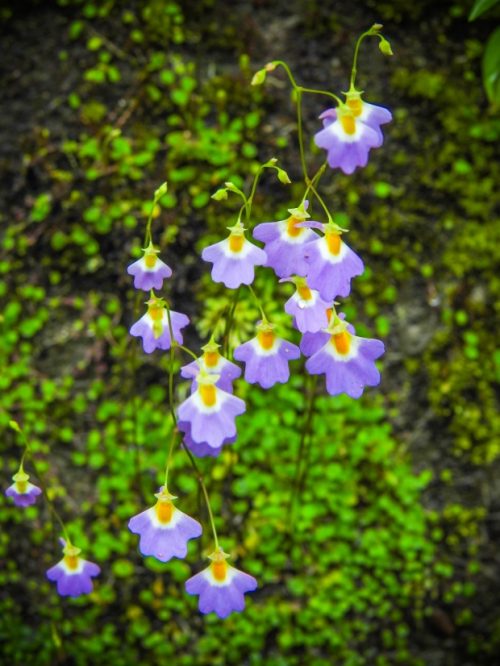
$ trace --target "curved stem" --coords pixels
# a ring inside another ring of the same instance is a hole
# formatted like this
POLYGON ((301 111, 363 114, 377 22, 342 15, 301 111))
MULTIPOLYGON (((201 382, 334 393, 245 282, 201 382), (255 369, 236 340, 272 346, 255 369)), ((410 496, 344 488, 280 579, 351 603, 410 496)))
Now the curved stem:
POLYGON ((31 446, 23 430, 22 430, 17 422, 10 422, 16 424, 13 428, 21 437, 25 448, 21 460, 20 467, 22 468, 26 455, 29 454, 31 459, 31 463, 39 481, 40 487, 50 512, 55 520, 60 526, 66 543, 71 544, 67 528, 64 522, 55 507, 53 502, 48 495, 47 486, 44 476, 40 471, 37 466, 31 446))
POLYGON ((317 94, 327 96, 333 98, 339 105, 343 105, 344 103, 338 96, 333 93, 326 91, 301 87, 298 89, 302 92, 313 94, 317 94))
POLYGON ((296 82, 289 67, 286 62, 279 60, 275 60, 277 61, 273 61, 273 64, 277 66, 282 66, 285 70, 294 89, 298 89, 299 87, 296 82))
POLYGON ((355 81, 357 73, 357 66, 359 51, 361 44, 366 37, 370 36, 375 34, 371 27, 370 30, 366 31, 360 35, 356 43, 355 48, 353 59, 353 63, 351 72, 350 83, 350 89, 353 89, 355 85, 355 81))

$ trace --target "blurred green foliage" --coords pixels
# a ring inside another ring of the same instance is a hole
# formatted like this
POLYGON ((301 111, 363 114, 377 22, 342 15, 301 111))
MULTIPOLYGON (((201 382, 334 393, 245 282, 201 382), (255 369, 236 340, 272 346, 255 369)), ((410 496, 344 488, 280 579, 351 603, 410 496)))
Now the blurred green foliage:
MULTIPOLYGON (((499 364, 494 323, 487 317, 499 295, 496 262, 494 143, 500 134, 498 120, 484 111, 478 66, 482 44, 471 38, 464 43, 466 59, 451 65, 413 70, 394 59, 390 91, 398 101, 387 154, 380 150, 357 181, 339 175, 326 188, 332 200, 343 202, 337 222, 351 226, 350 242, 368 263, 345 308, 361 333, 388 338, 396 352, 384 396, 373 391, 361 400, 319 398, 305 464, 299 471, 300 495, 291 506, 306 388, 297 372, 289 385, 265 392, 239 384, 249 410, 239 421, 239 441, 215 461, 201 461, 226 550, 261 583, 244 612, 223 622, 197 615, 196 600, 185 595, 182 585, 210 547, 208 540, 190 546, 189 559, 162 564, 137 555, 137 539, 125 528, 129 517, 151 503, 161 477, 169 435, 166 382, 167 356, 144 357, 126 330, 143 308, 124 271, 130 256, 138 256, 153 189, 166 179, 170 187, 155 213, 155 238, 174 270, 173 305, 193 316, 202 339, 209 334, 228 296, 202 273, 195 252, 221 234, 231 217, 231 203, 212 203, 209 197, 227 179, 241 185, 263 159, 287 154, 288 132, 281 128, 263 133, 264 114, 273 108, 272 93, 248 86, 254 70, 239 41, 237 23, 229 21, 218 31, 213 2, 206 0, 188 14, 180 3, 146 0, 134 3, 58 0, 68 17, 67 48, 59 53, 61 65, 77 53, 81 75, 66 99, 72 117, 61 136, 39 127, 24 158, 25 170, 37 169, 37 187, 27 195, 26 214, 6 220, 0 261, 2 310, 0 426, 6 453, 5 476, 14 473, 21 450, 7 423, 17 417, 32 442, 39 466, 84 556, 97 561, 104 571, 91 598, 60 600, 43 574, 59 558, 58 533, 42 503, 23 512, 0 500, 0 520, 13 528, 0 534, 2 600, 0 618, 3 661, 12 664, 128 664, 173 659, 175 664, 361 665, 423 664, 411 647, 411 635, 422 630, 436 606, 447 605, 457 626, 470 625, 483 509, 451 503, 440 510, 425 510, 421 498, 431 483, 453 484, 453 474, 414 473, 407 450, 391 433, 403 397, 412 401, 412 386, 424 387, 419 409, 429 410, 449 452, 482 466, 498 458, 498 422, 493 392, 499 364), (203 39, 236 66, 213 65, 192 56, 203 39), (466 558, 466 571, 456 569, 455 561, 466 558)), ((204 517, 196 482, 180 451, 176 456, 173 487, 182 510, 204 517)), ((274 190, 276 205, 258 196, 255 219, 279 219, 302 191, 299 185, 274 190)), ((275 321, 289 326, 280 308, 288 287, 276 289, 269 270, 262 272, 256 285, 275 321)), ((323 7, 309 2, 302 20, 316 36, 340 25, 335 11, 322 23, 323 7)), ((236 310, 236 339, 247 337, 258 313, 245 295, 236 310)), ((397 20, 426 9, 380 2, 381 20, 397 20)), ((485 652, 493 646, 470 639, 469 650, 485 652)))

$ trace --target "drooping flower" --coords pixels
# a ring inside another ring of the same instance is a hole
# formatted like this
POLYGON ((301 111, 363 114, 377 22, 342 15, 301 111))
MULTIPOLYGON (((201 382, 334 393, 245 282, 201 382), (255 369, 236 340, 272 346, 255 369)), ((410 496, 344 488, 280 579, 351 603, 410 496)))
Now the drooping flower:
POLYGON ((274 270, 278 277, 283 278, 293 275, 305 275, 307 271, 307 266, 304 259, 303 251, 304 245, 316 239, 316 235, 312 230, 299 225, 310 216, 306 211, 309 203, 305 201, 297 208, 289 209, 291 216, 284 220, 262 223, 256 226, 253 232, 253 237, 264 243, 267 259, 265 266, 270 267, 274 270))
POLYGON ((15 482, 5 490, 5 495, 12 498, 15 505, 19 507, 26 507, 35 503, 38 497, 42 492, 39 487, 29 482, 29 475, 25 473, 22 464, 17 473, 13 475, 12 480, 15 482))
MULTIPOLYGON (((390 111, 384 107, 368 103, 361 99, 362 93, 352 88, 346 94, 346 106, 350 109, 357 120, 367 125, 376 131, 379 137, 380 145, 383 143, 383 135, 380 126, 392 121, 392 115, 390 111)), ((337 120, 337 111, 334 107, 322 113, 319 118, 323 120, 324 127, 327 127, 337 120)))
POLYGON ((380 374, 374 362, 384 353, 384 345, 380 340, 363 338, 356 336, 348 330, 348 323, 333 314, 327 331, 330 337, 324 346, 310 357, 306 363, 306 370, 311 374, 326 374, 326 389, 330 395, 336 395, 344 393, 354 398, 359 398, 362 394, 365 386, 376 386, 380 381, 380 374))
POLYGON ((217 450, 228 440, 236 436, 236 429, 235 420, 236 416, 243 414, 245 410, 245 404, 243 400, 224 391, 216 386, 217 375, 210 374, 202 369, 197 377, 198 388, 178 407, 178 429, 184 433, 188 433, 193 441, 198 444, 205 444, 217 450))
POLYGON ((134 288, 146 291, 153 289, 161 289, 164 279, 169 278, 172 274, 172 269, 157 256, 160 251, 150 242, 147 248, 143 249, 144 254, 142 258, 128 266, 127 271, 128 274, 134 276, 134 288))
POLYGON ((235 289, 242 285, 248 285, 253 282, 255 274, 255 266, 261 266, 265 264, 267 257, 264 251, 246 239, 244 233, 245 227, 239 222, 232 227, 228 227, 231 234, 224 240, 204 248, 202 252, 202 259, 213 264, 211 275, 214 282, 222 282, 228 288, 235 289))
POLYGON ((63 559, 45 573, 49 580, 57 583, 57 591, 60 596, 70 596, 74 597, 91 593, 93 588, 92 578, 100 574, 100 567, 96 564, 79 557, 81 550, 70 543, 61 539, 63 546, 63 559))
POLYGON ((129 530, 133 533, 140 535, 139 549, 143 556, 152 556, 165 563, 174 557, 182 559, 187 555, 187 542, 191 539, 201 536, 202 530, 200 523, 175 507, 172 501, 177 498, 169 493, 163 485, 155 496, 157 500, 156 504, 152 507, 131 518, 128 524, 129 530))
MULTIPOLYGON (((156 349, 170 350, 171 340, 169 322, 169 318, 166 305, 164 300, 153 295, 147 302, 148 308, 147 313, 134 323, 130 330, 130 335, 142 338, 144 352, 151 353, 156 349)), ((182 344, 183 340, 181 329, 189 324, 189 318, 184 314, 170 310, 170 320, 174 339, 178 344, 182 344)))
POLYGON ((229 556, 219 547, 209 556, 211 563, 207 568, 187 580, 185 585, 187 593, 191 595, 199 595, 198 607, 201 613, 205 614, 215 612, 219 618, 224 619, 233 612, 240 612, 244 610, 245 604, 244 594, 253 591, 257 588, 257 582, 255 578, 229 565, 226 561, 229 556))
POLYGON ((370 149, 381 146, 383 141, 380 124, 387 122, 392 118, 389 112, 381 107, 376 107, 367 104, 361 100, 361 94, 357 91, 351 91, 346 94, 347 99, 346 103, 340 103, 336 109, 329 109, 320 115, 320 119, 324 120, 324 128, 315 135, 314 139, 317 146, 326 150, 328 163, 331 168, 339 168, 346 174, 352 174, 356 168, 366 166, 370 149), (364 113, 365 118, 371 117, 371 124, 364 122, 361 117, 364 113))
POLYGON ((308 222, 307 224, 314 224, 316 228, 321 229, 323 234, 304 248, 304 256, 308 266, 307 273, 307 281, 309 287, 318 291, 323 300, 331 303, 338 296, 345 297, 349 295, 351 287, 350 283, 353 278, 362 274, 364 270, 364 264, 360 258, 342 239, 342 230, 332 222, 325 224, 308 222))
POLYGON ((218 350, 220 346, 212 340, 202 347, 203 355, 196 360, 186 365, 181 368, 181 376, 187 379, 193 379, 193 391, 197 388, 196 378, 202 367, 209 374, 218 374, 218 379, 215 386, 231 394, 233 391, 233 383, 241 374, 241 368, 221 355, 218 350))
POLYGON ((275 335, 273 325, 266 321, 257 324, 257 336, 236 348, 234 352, 234 358, 245 363, 244 379, 249 383, 258 383, 262 388, 267 389, 278 383, 287 383, 290 373, 288 364, 290 360, 294 360, 300 358, 300 349, 295 345, 275 335))
POLYGON ((287 313, 294 317, 294 324, 299 331, 303 333, 308 332, 316 332, 328 326, 327 310, 330 304, 326 301, 322 299, 318 291, 314 289, 310 289, 307 283, 307 279, 302 277, 294 277, 281 280, 282 281, 288 280, 294 283, 296 287, 296 291, 288 300, 285 304, 284 308, 287 313))

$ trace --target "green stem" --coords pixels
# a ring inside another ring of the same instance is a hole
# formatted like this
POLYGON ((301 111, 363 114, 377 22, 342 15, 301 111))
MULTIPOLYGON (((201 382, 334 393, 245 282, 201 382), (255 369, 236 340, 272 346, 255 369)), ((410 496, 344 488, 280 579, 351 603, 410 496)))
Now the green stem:
POLYGON ((229 347, 230 343, 230 334, 231 330, 234 320, 234 316, 238 301, 241 287, 238 287, 234 294, 230 308, 229 315, 226 321, 226 325, 223 336, 223 354, 226 358, 228 356, 230 351, 229 347))
POLYGON ((299 146, 301 165, 305 182, 308 182, 308 178, 304 147, 303 131, 302 120, 302 91, 300 88, 296 90, 297 117, 298 135, 299 146))
POLYGON ((355 81, 357 74, 357 69, 358 57, 361 44, 366 37, 371 36, 379 36, 377 32, 373 32, 373 27, 361 34, 356 43, 355 48, 351 73, 350 82, 350 89, 354 89, 355 85, 355 81))
POLYGON ((277 66, 282 66, 285 70, 294 89, 297 90, 299 87, 294 78, 289 67, 285 62, 280 60, 275 60, 277 61, 273 61, 273 64, 277 66))
POLYGON ((251 285, 247 285, 247 286, 251 293, 261 314, 263 323, 264 322, 268 322, 268 318, 266 316, 260 301, 251 285))
MULTIPOLYGON (((217 534, 212 510, 207 490, 201 474, 195 461, 191 453, 182 440, 182 447, 186 453, 194 470, 203 493, 212 530, 214 539, 216 549, 219 547, 217 534)), ((168 322, 171 340, 171 352, 169 374, 169 410, 172 418, 174 435, 173 440, 175 443, 175 435, 178 430, 177 425, 177 418, 173 403, 173 346, 173 333, 169 308, 167 307, 167 312, 168 322)), ((171 442, 166 469, 166 479, 168 475, 168 471, 173 455, 173 443, 171 442)))
POLYGON ((339 105, 343 105, 344 103, 338 96, 331 92, 322 90, 300 87, 299 89, 302 93, 304 92, 312 94, 317 94, 327 96, 334 99, 339 105))
POLYGON ((29 454, 31 459, 31 463, 39 481, 40 487, 50 512, 55 520, 60 526, 65 540, 67 544, 71 544, 67 528, 65 524, 49 496, 47 490, 47 486, 44 475, 40 471, 37 466, 31 446, 24 432, 16 421, 16 427, 14 429, 21 437, 25 448, 21 460, 20 467, 22 467, 27 454, 29 454))

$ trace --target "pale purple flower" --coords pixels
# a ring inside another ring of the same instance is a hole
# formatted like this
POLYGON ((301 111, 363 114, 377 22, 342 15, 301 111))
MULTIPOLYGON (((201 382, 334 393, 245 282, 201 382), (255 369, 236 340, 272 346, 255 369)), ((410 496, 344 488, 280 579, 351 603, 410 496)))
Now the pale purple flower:
POLYGON ((196 390, 197 386, 196 378, 202 368, 209 374, 217 374, 218 378, 216 382, 217 387, 229 393, 233 393, 233 383, 241 374, 241 368, 224 357, 218 351, 219 345, 211 341, 202 348, 204 354, 196 360, 186 365, 181 368, 181 376, 187 379, 193 379, 192 390, 196 390))
POLYGON ((96 564, 79 557, 80 549, 72 545, 61 540, 64 546, 63 551, 64 555, 61 561, 47 571, 46 575, 49 580, 57 583, 57 591, 60 596, 70 596, 74 597, 91 593, 93 589, 93 584, 91 579, 100 574, 100 567, 96 564))
POLYGON ((35 503, 38 497, 42 492, 40 488, 28 481, 29 475, 25 473, 22 464, 17 473, 11 479, 15 482, 5 490, 5 495, 11 498, 16 506, 21 507, 26 507, 35 503))
POLYGON ((264 243, 267 257, 265 266, 271 267, 280 278, 288 277, 292 275, 306 275, 307 269, 303 251, 304 245, 316 239, 316 234, 310 229, 299 225, 310 216, 306 212, 309 203, 305 201, 297 208, 288 210, 292 215, 284 220, 262 223, 256 226, 253 232, 253 237, 264 243))
POLYGON ((262 388, 267 389, 278 383, 287 383, 290 373, 288 364, 290 360, 299 359, 300 351, 297 346, 281 338, 277 337, 273 330, 273 325, 268 322, 261 322, 257 327, 257 336, 236 348, 234 352, 234 359, 245 362, 245 371, 244 378, 249 383, 258 383, 262 388))
MULTIPOLYGON (((171 341, 168 312, 164 300, 154 296, 147 302, 148 308, 147 313, 132 325, 129 333, 133 336, 142 338, 144 352, 151 353, 157 349, 167 350, 170 349, 171 341)), ((189 318, 184 314, 170 310, 170 320, 174 339, 178 344, 182 344, 183 340, 181 329, 189 324, 189 318)))
POLYGON ((178 408, 178 426, 179 430, 190 435, 192 441, 198 444, 206 444, 214 449, 218 449, 229 439, 233 438, 236 434, 235 417, 244 413, 245 409, 245 402, 239 398, 219 389, 215 384, 218 375, 209 374, 202 370, 197 377, 198 387, 178 408))
MULTIPOLYGON (((331 338, 331 334, 325 328, 315 333, 309 332, 304 333, 302 336, 299 347, 302 354, 307 357, 311 356, 321 349, 331 338)), ((355 335, 355 329, 351 324, 347 323, 347 329, 351 334, 355 335)), ((332 313, 332 308, 327 308, 326 315, 329 323, 330 322, 332 313)), ((339 313, 338 318, 344 321, 345 317, 345 313, 339 313)))
POLYGON ((306 278, 296 277, 288 279, 296 285, 296 292, 289 298, 284 307, 285 311, 294 318, 294 326, 302 333, 319 331, 328 325, 327 309, 330 307, 330 303, 322 299, 318 291, 314 289, 310 289, 306 278))
POLYGON ((326 126, 315 135, 314 139, 317 146, 326 150, 328 163, 331 168, 339 168, 346 174, 352 174, 356 168, 366 166, 370 149, 378 147, 382 144, 383 139, 381 131, 373 129, 370 125, 366 124, 359 119, 347 104, 343 104, 336 109, 336 116, 333 120, 329 109, 319 117, 327 120, 326 126))
POLYGON ((227 564, 226 560, 229 556, 223 552, 221 548, 217 548, 210 556, 211 564, 204 570, 187 580, 185 585, 187 593, 193 595, 199 595, 198 607, 201 613, 205 614, 215 612, 219 618, 224 619, 233 612, 240 612, 244 610, 245 604, 244 594, 253 591, 257 588, 257 582, 255 578, 227 564))
POLYGON ((164 279, 169 278, 172 274, 171 268, 156 256, 159 252, 151 242, 148 247, 143 250, 144 254, 142 258, 128 266, 127 271, 128 274, 134 276, 134 288, 146 291, 153 289, 161 289, 164 279))
POLYGON ((264 265, 267 258, 266 253, 260 248, 253 244, 245 238, 243 225, 239 222, 234 226, 229 228, 230 234, 226 239, 203 249, 202 254, 202 259, 213 264, 211 275, 214 282, 222 282, 228 288, 235 289, 242 285, 248 285, 253 282, 255 274, 255 267, 264 265))
POLYGON ((331 321, 328 331, 330 338, 323 347, 314 353, 306 362, 306 370, 311 374, 326 374, 326 389, 330 395, 336 395, 344 393, 354 398, 359 398, 362 394, 365 386, 376 386, 380 381, 380 374, 374 362, 384 353, 384 345, 380 340, 358 337, 349 332, 347 323, 334 315, 331 321))
POLYGON ((306 246, 304 250, 305 259, 308 265, 307 280, 309 287, 318 291, 323 299, 331 303, 337 296, 344 297, 349 295, 351 287, 350 283, 353 278, 362 274, 364 270, 364 265, 360 257, 342 240, 341 231, 335 224, 305 223, 303 224, 313 224, 323 230, 324 234, 306 246))
MULTIPOLYGON (((368 103, 361 99, 361 93, 353 89, 346 93, 346 104, 353 114, 357 121, 361 122, 375 130, 379 136, 380 146, 383 142, 383 135, 380 126, 389 122, 392 120, 392 113, 386 108, 368 103)), ((324 127, 327 127, 337 120, 337 111, 334 107, 322 113, 319 117, 323 120, 324 127)))
POLYGON ((139 549, 143 556, 152 556, 165 563, 174 557, 182 559, 187 556, 187 542, 191 539, 201 536, 202 530, 200 523, 175 507, 172 500, 176 499, 163 485, 155 496, 157 500, 156 504, 152 507, 131 518, 128 524, 129 530, 133 533, 140 535, 139 549))

